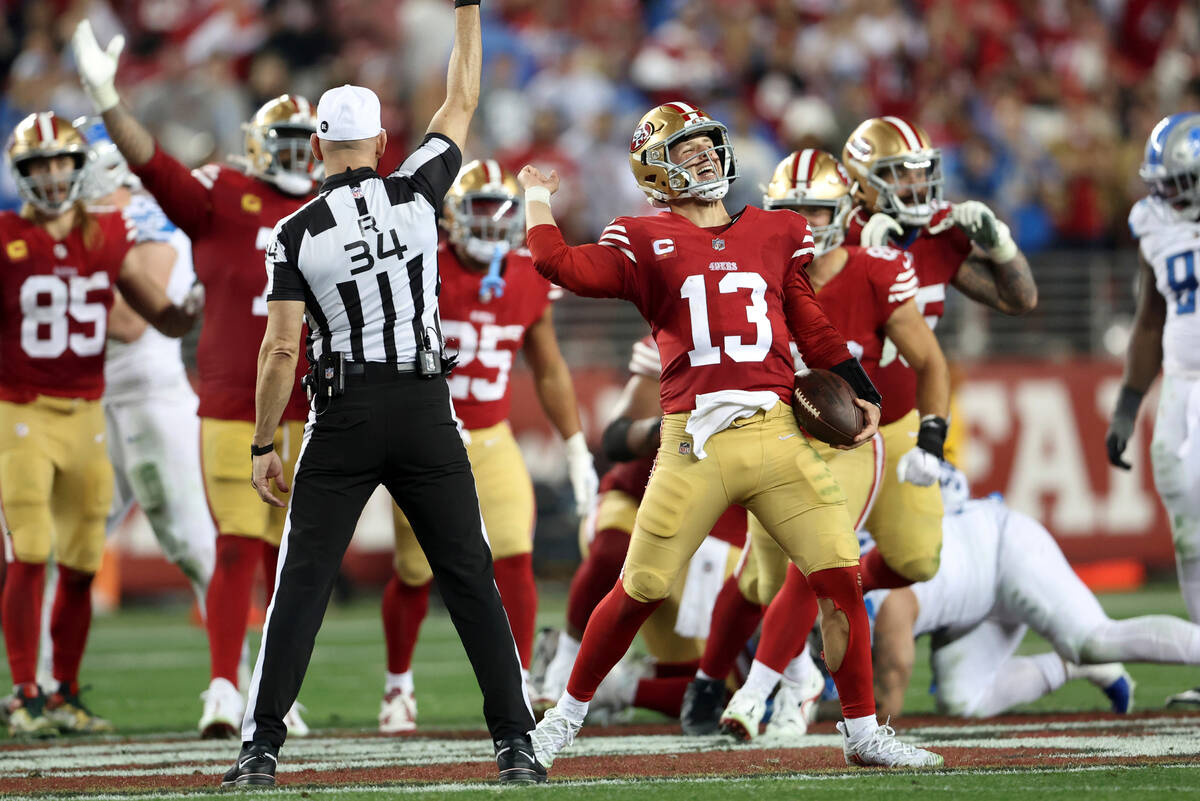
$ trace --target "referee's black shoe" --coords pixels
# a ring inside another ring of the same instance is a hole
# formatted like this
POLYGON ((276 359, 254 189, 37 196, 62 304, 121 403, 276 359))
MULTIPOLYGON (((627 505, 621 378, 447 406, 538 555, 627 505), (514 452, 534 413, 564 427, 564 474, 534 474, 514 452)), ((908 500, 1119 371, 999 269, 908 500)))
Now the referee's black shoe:
POLYGON ((528 736, 502 739, 494 742, 500 783, 521 784, 530 784, 547 782, 547 771, 536 758, 531 741, 528 736))
POLYGON ((275 787, 275 775, 277 763, 277 749, 265 744, 257 743, 244 743, 236 762, 224 775, 222 782, 223 788, 264 787, 275 787))

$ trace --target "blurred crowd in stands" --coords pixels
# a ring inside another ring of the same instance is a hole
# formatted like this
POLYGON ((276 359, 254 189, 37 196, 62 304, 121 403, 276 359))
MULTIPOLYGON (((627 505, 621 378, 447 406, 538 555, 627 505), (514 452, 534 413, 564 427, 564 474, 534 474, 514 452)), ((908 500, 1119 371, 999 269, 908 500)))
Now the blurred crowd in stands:
MULTIPOLYGON (((467 157, 494 155, 514 170, 527 162, 556 168, 565 181, 555 212, 575 241, 590 239, 615 215, 648 210, 626 167, 629 137, 638 118, 652 103, 679 98, 700 106, 731 127, 740 167, 733 205, 758 201, 775 162, 794 147, 821 146, 839 154, 847 133, 865 117, 895 113, 922 123, 944 149, 948 199, 982 199, 1010 221, 1022 247, 1031 253, 1051 246, 1106 247, 1129 242, 1124 217, 1143 190, 1136 175, 1145 136, 1164 113, 1200 109, 1200 12, 1196 3, 1182 0, 496 0, 485 0, 484 92, 467 157)), ((260 103, 283 92, 299 92, 315 102, 325 88, 343 83, 365 84, 381 95, 390 143, 387 168, 402 158, 443 96, 446 59, 454 25, 451 0, 7 0, 0 35, 0 61, 7 76, 0 115, 5 131, 29 111, 48 108, 72 117, 88 111, 66 44, 79 17, 89 16, 102 43, 122 32, 128 39, 117 86, 169 151, 194 164, 242 151, 240 125, 260 103)), ((5 169, 0 204, 15 206, 15 193, 5 169)))

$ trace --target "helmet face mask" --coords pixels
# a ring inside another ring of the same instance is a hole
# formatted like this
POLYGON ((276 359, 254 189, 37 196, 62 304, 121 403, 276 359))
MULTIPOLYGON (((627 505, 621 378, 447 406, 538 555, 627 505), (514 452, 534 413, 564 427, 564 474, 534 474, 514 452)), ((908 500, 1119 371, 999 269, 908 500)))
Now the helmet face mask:
POLYGON ((736 160, 726 127, 703 112, 683 103, 676 102, 658 106, 645 115, 635 130, 630 147, 631 167, 639 186, 651 202, 662 204, 688 197, 712 202, 722 199, 728 192, 730 183, 738 177, 736 160), (683 150, 682 156, 676 148, 698 137, 708 137, 709 146, 683 150), (712 174, 711 178, 701 179, 706 161, 712 174))
POLYGON ((39 211, 56 217, 67 211, 82 194, 87 154, 83 138, 73 126, 48 111, 29 115, 18 124, 10 138, 6 153, 20 197, 39 211))
POLYGON ((1166 117, 1155 126, 1147 141, 1144 160, 1139 170, 1139 175, 1154 195, 1162 200, 1181 221, 1200 221, 1200 113, 1184 113, 1166 117))
POLYGON ((470 162, 463 167, 448 193, 444 202, 442 224, 447 231, 452 244, 461 249, 474 261, 487 264, 499 249, 505 252, 520 246, 524 240, 525 222, 523 200, 514 177, 492 159, 470 162))
POLYGON ((856 199, 870 212, 881 212, 893 217, 904 226, 920 227, 928 224, 943 196, 943 180, 940 151, 934 147, 927 133, 922 128, 897 117, 888 116, 865 120, 850 136, 843 150, 842 161, 854 180, 853 191, 856 199))
POLYGON ((935 210, 934 204, 942 199, 943 183, 940 152, 933 151, 918 158, 902 157, 879 160, 866 179, 878 193, 877 211, 894 216, 902 225, 921 226, 928 224, 935 210))
POLYGON ((310 193, 321 178, 322 170, 310 148, 310 136, 316 132, 316 118, 311 104, 303 98, 295 95, 282 95, 263 105, 245 126, 245 156, 250 173, 274 184, 281 190, 294 196, 310 193))
POLYGON ((778 164, 763 200, 764 208, 769 210, 786 209, 799 213, 807 218, 814 241, 814 256, 818 257, 840 246, 844 242, 846 220, 853 206, 849 177, 843 167, 831 153, 813 149, 805 149, 790 154, 778 164), (818 215, 828 211, 827 219, 817 219, 818 215))

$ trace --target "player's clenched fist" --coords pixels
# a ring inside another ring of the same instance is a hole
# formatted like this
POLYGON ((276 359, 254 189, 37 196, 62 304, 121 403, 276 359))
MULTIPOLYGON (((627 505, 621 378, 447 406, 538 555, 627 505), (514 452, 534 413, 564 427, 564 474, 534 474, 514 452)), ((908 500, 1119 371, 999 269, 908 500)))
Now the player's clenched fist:
POLYGON ((552 169, 549 176, 545 176, 535 167, 531 165, 525 165, 519 173, 517 179, 522 188, 526 190, 536 187, 543 187, 552 194, 558 191, 559 185, 559 178, 556 171, 552 169))

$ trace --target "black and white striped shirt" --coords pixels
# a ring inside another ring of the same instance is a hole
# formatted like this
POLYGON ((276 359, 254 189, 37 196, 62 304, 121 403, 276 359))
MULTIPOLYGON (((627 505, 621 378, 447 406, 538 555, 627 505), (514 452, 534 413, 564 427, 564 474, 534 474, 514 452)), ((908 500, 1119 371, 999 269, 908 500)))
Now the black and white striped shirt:
POLYGON ((267 300, 304 300, 309 331, 308 356, 312 364, 324 353, 339 352, 353 362, 413 363, 418 347, 430 347, 439 355, 442 347, 438 315, 437 212, 461 165, 461 151, 451 140, 439 134, 432 134, 387 178, 366 166, 327 178, 316 197, 276 224, 265 258, 268 275, 267 300))

